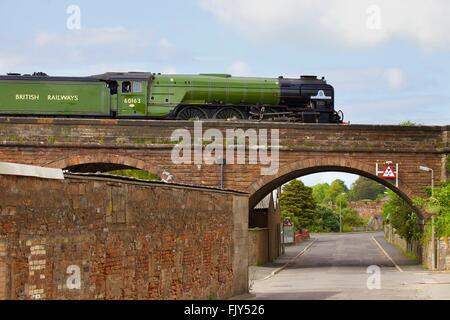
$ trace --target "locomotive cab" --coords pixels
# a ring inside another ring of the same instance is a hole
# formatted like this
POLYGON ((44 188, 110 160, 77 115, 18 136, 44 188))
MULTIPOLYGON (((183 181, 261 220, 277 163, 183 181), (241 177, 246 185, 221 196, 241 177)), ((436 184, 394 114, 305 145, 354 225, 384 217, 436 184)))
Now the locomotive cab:
POLYGON ((129 72, 125 73, 108 73, 92 76, 97 79, 106 82, 110 90, 110 103, 112 115, 118 117, 141 117, 147 115, 147 104, 149 85, 152 77, 152 73, 134 72, 129 72))

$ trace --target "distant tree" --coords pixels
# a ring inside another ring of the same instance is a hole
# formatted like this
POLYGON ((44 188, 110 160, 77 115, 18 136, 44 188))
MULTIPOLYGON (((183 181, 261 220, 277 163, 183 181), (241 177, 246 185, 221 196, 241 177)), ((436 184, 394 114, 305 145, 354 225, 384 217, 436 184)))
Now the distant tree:
POLYGON ((339 179, 335 179, 331 184, 330 187, 327 191, 326 193, 325 200, 326 203, 330 202, 334 204, 336 204, 336 200, 338 196, 349 191, 347 187, 343 181, 339 179))
POLYGON ((311 230, 316 224, 316 218, 315 211, 317 206, 312 194, 312 188, 305 186, 302 181, 295 179, 290 182, 283 187, 283 191, 280 197, 280 204, 282 216, 291 218, 293 221, 296 229, 306 228, 311 230))
POLYGON ((322 205, 318 205, 316 209, 316 215, 317 217, 315 229, 311 230, 313 231, 318 232, 335 232, 339 231, 339 216, 331 209, 322 205))
POLYGON ((330 185, 327 183, 322 183, 324 184, 319 184, 315 185, 312 187, 313 191, 313 196, 315 200, 318 204, 325 204, 325 200, 328 192, 330 188, 330 185))
POLYGON ((352 185, 349 191, 349 201, 368 200, 376 200, 379 196, 384 194, 386 189, 383 185, 373 180, 363 177, 359 177, 352 185))
POLYGON ((367 225, 367 221, 358 215, 357 211, 355 209, 348 207, 343 207, 342 210, 342 217, 343 231, 352 231, 352 227, 363 226, 367 225))
POLYGON ((408 120, 403 122, 402 122, 398 125, 403 126, 415 126, 420 125, 414 122, 412 122, 408 120))

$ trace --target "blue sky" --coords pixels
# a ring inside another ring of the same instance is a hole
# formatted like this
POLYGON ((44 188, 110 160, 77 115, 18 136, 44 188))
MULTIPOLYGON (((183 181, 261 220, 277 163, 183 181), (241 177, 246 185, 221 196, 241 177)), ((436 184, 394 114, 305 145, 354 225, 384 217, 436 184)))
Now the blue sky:
POLYGON ((419 1, 389 0, 206 0, 126 1, 44 0, 38 1, 2 0, 0 7, 0 73, 43 71, 53 75, 87 75, 109 71, 145 71, 175 73, 228 72, 235 75, 272 76, 282 75, 296 77, 302 74, 315 74, 325 77, 335 88, 337 106, 343 110, 351 123, 395 124, 408 120, 427 125, 442 125, 450 123, 450 0, 419 1), (80 29, 68 29, 67 20, 73 17, 66 11, 71 4, 80 8, 80 29))

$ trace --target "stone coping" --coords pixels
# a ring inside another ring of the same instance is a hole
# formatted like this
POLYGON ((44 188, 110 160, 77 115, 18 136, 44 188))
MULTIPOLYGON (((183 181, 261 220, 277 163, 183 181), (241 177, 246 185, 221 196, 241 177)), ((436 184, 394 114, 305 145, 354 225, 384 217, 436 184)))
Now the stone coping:
MULTIPOLYGON (((446 131, 450 130, 450 125, 427 125, 407 126, 384 124, 352 124, 348 125, 336 124, 317 124, 303 123, 281 122, 266 122, 243 120, 245 121, 219 121, 212 119, 202 120, 203 124, 209 126, 214 125, 218 127, 234 127, 238 126, 267 127, 268 124, 275 128, 308 129, 315 129, 320 130, 334 128, 338 128, 341 130, 352 130, 409 131, 446 131)), ((160 126, 164 124, 171 126, 175 126, 184 127, 193 125, 194 121, 166 120, 140 119, 122 119, 100 118, 85 118, 81 117, 77 118, 44 117, 14 116, 0 116, 0 123, 23 124, 40 124, 63 125, 91 125, 111 126, 115 125, 122 126, 160 126)))
POLYGON ((106 174, 90 173, 65 173, 64 176, 65 179, 74 180, 92 180, 112 182, 121 183, 144 186, 163 187, 181 189, 185 189, 203 191, 211 191, 213 192, 229 194, 241 196, 248 196, 248 193, 242 192, 237 190, 229 189, 223 189, 212 187, 194 185, 190 184, 174 183, 168 183, 161 181, 154 181, 144 180, 136 178, 125 177, 106 174))

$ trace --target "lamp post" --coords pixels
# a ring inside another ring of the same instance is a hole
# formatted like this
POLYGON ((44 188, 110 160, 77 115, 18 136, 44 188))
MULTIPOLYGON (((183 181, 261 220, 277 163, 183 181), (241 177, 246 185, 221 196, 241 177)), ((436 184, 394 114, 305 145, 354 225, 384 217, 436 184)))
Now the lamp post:
MULTIPOLYGON (((432 228, 431 232, 432 252, 432 270, 435 270, 436 264, 436 255, 435 236, 434 215, 435 214, 432 214, 431 219, 431 228, 432 228)), ((433 198, 434 194, 434 170, 426 166, 419 166, 419 170, 427 172, 431 172, 431 198, 433 198)))
POLYGON ((431 197, 435 196, 434 195, 434 170, 426 166, 419 166, 420 171, 431 172, 431 197))
POLYGON ((339 208, 340 224, 340 233, 342 233, 342 196, 346 194, 345 193, 341 193, 339 198, 339 206, 340 210, 339 208))

